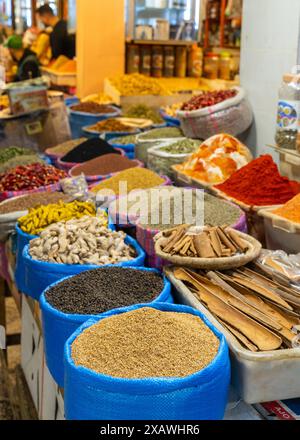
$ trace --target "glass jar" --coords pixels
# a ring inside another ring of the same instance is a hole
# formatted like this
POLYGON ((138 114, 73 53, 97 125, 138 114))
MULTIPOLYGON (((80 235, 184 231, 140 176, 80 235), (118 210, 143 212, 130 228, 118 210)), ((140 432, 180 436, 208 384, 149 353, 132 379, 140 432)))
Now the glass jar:
POLYGON ((232 58, 230 53, 228 52, 222 52, 221 54, 219 66, 219 78, 225 80, 230 80, 232 79, 232 75, 231 66, 232 65, 231 60, 232 58))
POLYGON ((127 50, 127 69, 126 69, 128 74, 134 73, 138 73, 139 71, 140 57, 139 51, 139 47, 136 45, 128 45, 127 50))
POLYGON ((163 51, 162 47, 158 46, 156 47, 154 47, 152 51, 152 76, 157 78, 162 77, 163 69, 163 51))
POLYGON ((183 78, 186 76, 187 64, 187 49, 188 48, 179 46, 176 48, 176 52, 175 71, 175 76, 178 77, 183 78))
POLYGON ((164 76, 167 77, 172 77, 174 76, 175 60, 175 56, 174 47, 170 46, 166 46, 164 50, 164 76))
POLYGON ((188 76, 190 77, 199 78, 202 76, 203 70, 203 51, 201 47, 199 47, 195 44, 190 48, 189 52, 188 69, 188 76))
POLYGON ((209 79, 216 79, 218 78, 219 66, 219 55, 214 53, 208 53, 205 55, 204 62, 204 76, 209 79))
POLYGON ((151 51, 150 47, 144 46, 141 50, 141 64, 140 73, 146 75, 146 76, 150 76, 151 72, 151 51))
POLYGON ((295 75, 291 74, 285 74, 279 92, 279 96, 277 120, 276 135, 275 139, 278 146, 282 148, 296 150, 297 140, 299 131, 300 121, 300 74, 295 75))

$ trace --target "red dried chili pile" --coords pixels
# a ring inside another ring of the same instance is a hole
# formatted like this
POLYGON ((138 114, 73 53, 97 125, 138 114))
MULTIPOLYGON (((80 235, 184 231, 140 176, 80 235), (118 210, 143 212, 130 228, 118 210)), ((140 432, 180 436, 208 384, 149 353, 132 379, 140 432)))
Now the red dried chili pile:
POLYGON ((265 206, 283 204, 291 199, 300 192, 300 183, 291 181, 286 177, 281 176, 277 166, 270 155, 263 155, 237 171, 225 182, 216 186, 215 187, 226 194, 242 202, 251 206, 265 206))
POLYGON ((0 175, 0 191, 11 191, 30 190, 39 188, 39 187, 57 183, 61 179, 67 177, 67 174, 63 171, 56 168, 50 165, 45 165, 38 163, 26 166, 19 166, 15 168, 4 174, 0 175))

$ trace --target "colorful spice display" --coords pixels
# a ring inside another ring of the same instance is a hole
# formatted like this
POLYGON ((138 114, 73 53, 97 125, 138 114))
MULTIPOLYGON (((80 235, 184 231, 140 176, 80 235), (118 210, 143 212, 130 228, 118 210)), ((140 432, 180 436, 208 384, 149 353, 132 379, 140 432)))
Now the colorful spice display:
POLYGON ((116 110, 111 106, 106 105, 102 105, 95 102, 82 102, 80 103, 72 106, 71 109, 72 111, 88 113, 95 114, 104 114, 115 113, 116 110))
POLYGON ((250 162, 250 163, 236 172, 224 183, 216 186, 216 188, 237 200, 251 206, 265 206, 282 204, 287 202, 300 192, 300 184, 280 175, 278 168, 270 155, 264 155, 250 162))
POLYGON ((137 167, 138 163, 125 157, 115 154, 107 154, 88 161, 72 170, 72 176, 80 176, 83 172, 86 176, 105 175, 111 174, 131 168, 137 167))
POLYGON ((219 348, 219 341, 210 329, 197 317, 186 313, 164 312, 145 307, 134 311, 113 316, 105 319, 85 330, 76 338, 72 345, 72 357, 76 365, 85 367, 101 374, 105 374, 109 376, 125 378, 168 377, 185 377, 195 373, 209 365, 216 356, 219 348))
POLYGON ((127 193, 133 190, 138 189, 145 189, 150 188, 164 184, 164 179, 159 176, 155 173, 149 170, 141 168, 132 168, 127 170, 123 171, 112 177, 108 179, 103 181, 92 189, 93 192, 96 193, 101 190, 112 190, 116 195, 120 195, 120 185, 123 181, 127 183, 127 193))
POLYGON ((27 215, 19 219, 19 227, 25 232, 32 235, 37 235, 51 224, 72 219, 78 219, 84 216, 95 216, 96 212, 95 207, 92 203, 75 201, 71 203, 65 203, 61 201, 60 203, 44 205, 31 209, 27 215))
POLYGON ((44 192, 40 193, 35 193, 22 196, 17 198, 13 198, 1 203, 0 206, 0 215, 9 213, 16 212, 26 211, 32 208, 35 208, 41 205, 47 205, 60 202, 58 201, 66 202, 70 202, 70 196, 64 194, 60 192, 44 192))
POLYGON ((160 124, 165 123, 163 119, 157 111, 146 105, 142 104, 138 104, 130 107, 125 111, 124 116, 130 118, 136 118, 147 119, 151 120, 154 124, 160 124))
POLYGON ((64 162, 77 163, 83 163, 98 157, 108 154, 122 154, 117 150, 115 150, 112 146, 102 139, 97 138, 95 139, 89 139, 84 142, 80 144, 74 148, 64 156, 60 159, 64 162))
POLYGON ((31 165, 25 166, 20 166, 15 168, 4 174, 0 175, 0 191, 14 191, 29 190, 36 189, 42 186, 45 186, 59 182, 59 180, 66 177, 66 173, 52 166, 36 163, 31 165))
POLYGON ((48 290, 46 293, 46 299, 53 307, 65 313, 76 314, 99 314, 115 308, 125 307, 134 304, 151 302, 162 292, 164 285, 162 276, 158 273, 154 272, 123 267, 108 267, 85 272, 62 282, 48 290))
POLYGON ((103 265, 121 263, 121 262, 133 260, 135 256, 135 251, 124 242, 126 235, 122 232, 115 232, 110 230, 104 225, 107 221, 104 215, 101 217, 91 217, 87 216, 77 219, 56 223, 50 226, 41 232, 40 237, 30 241, 30 256, 35 260, 53 263, 66 264, 96 265, 100 266, 103 265))
POLYGON ((136 131, 136 129, 127 125, 126 125, 116 118, 113 118, 102 121, 101 121, 87 128, 92 131, 107 132, 131 132, 136 131))
POLYGON ((175 166, 176 170, 186 175, 198 180, 213 184, 223 182, 228 178, 236 171, 248 163, 252 158, 250 151, 234 137, 226 134, 220 134, 210 138, 201 144, 198 151, 188 158, 188 160, 181 165, 175 166))
POLYGON ((300 223, 300 194, 299 194, 289 201, 283 206, 272 212, 277 215, 287 219, 293 222, 300 223))
POLYGON ((231 89, 233 90, 224 90, 208 92, 205 92, 199 95, 194 96, 187 102, 182 105, 181 110, 188 111, 192 111, 212 106, 220 103, 228 99, 235 97, 238 93, 237 90, 231 89))

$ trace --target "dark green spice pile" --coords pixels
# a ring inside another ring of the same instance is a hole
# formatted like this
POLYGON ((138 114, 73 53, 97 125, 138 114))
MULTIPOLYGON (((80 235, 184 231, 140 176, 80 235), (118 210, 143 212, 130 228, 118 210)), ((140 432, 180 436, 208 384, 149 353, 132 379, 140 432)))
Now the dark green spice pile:
POLYGON ((137 135, 127 135, 129 136, 124 136, 112 139, 108 142, 112 145, 124 145, 135 144, 137 139, 137 135))
POLYGON ((163 279, 159 274, 152 272, 128 268, 108 267, 84 272, 58 284, 47 291, 46 296, 47 301, 55 308, 65 313, 89 315, 99 314, 112 309, 142 303, 152 302, 162 291, 164 287, 163 279))
POLYGON ((139 141, 145 141, 159 139, 166 139, 179 138, 184 137, 183 133, 180 128, 176 127, 164 127, 162 128, 157 128, 149 131, 139 137, 139 141))

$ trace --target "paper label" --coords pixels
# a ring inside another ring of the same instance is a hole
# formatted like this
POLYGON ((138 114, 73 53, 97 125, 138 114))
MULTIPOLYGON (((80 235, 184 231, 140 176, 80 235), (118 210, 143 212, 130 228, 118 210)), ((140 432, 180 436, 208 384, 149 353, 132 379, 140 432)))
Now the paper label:
POLYGON ((277 124, 279 128, 295 130, 299 129, 300 113, 300 101, 281 100, 278 104, 278 109, 277 124))
POLYGON ((37 121, 30 123, 25 126, 27 134, 30 136, 40 134, 43 130, 43 129, 42 125, 40 121, 37 121))

